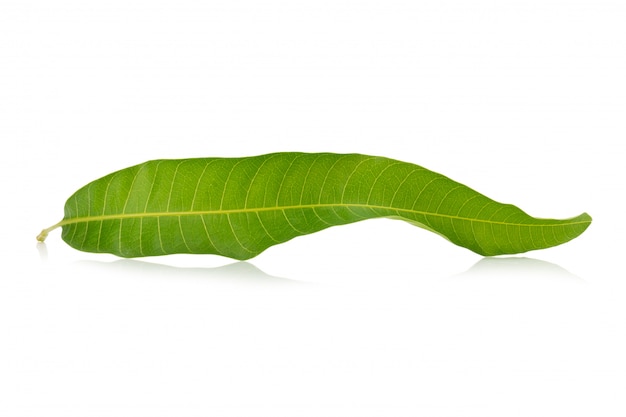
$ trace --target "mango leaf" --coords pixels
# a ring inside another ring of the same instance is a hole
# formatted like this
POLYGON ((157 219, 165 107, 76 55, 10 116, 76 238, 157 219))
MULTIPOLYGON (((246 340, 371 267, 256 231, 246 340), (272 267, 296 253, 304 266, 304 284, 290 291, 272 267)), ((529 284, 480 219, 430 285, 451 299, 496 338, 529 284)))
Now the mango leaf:
POLYGON ((87 184, 66 200, 64 220, 40 233, 38 240, 43 241, 51 230, 62 226, 62 238, 71 246, 82 251, 111 253, 123 257, 139 257, 179 253, 216 254, 241 260, 252 258, 274 245, 333 226, 374 218, 391 218, 403 220, 441 235, 453 243, 485 256, 518 253, 560 245, 580 235, 591 224, 591 217, 585 213, 567 220, 541 219, 532 217, 513 205, 502 204, 442 175, 413 164, 381 157, 353 154, 275 153, 261 156, 238 158, 206 158, 150 161, 118 171, 87 184))

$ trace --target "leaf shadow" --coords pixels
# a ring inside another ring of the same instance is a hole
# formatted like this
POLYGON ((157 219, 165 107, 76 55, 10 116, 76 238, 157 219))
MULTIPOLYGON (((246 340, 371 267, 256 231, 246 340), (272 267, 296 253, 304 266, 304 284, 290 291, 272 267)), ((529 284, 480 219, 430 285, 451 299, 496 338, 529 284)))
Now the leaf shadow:
POLYGON ((46 244, 43 242, 37 242, 36 244, 36 248, 38 253, 39 259, 44 262, 48 260, 48 250, 46 244))
POLYGON ((478 280, 503 279, 525 281, 537 281, 541 280, 558 281, 571 281, 579 283, 585 283, 585 280, 557 264, 537 259, 526 257, 487 257, 481 259, 465 271, 448 277, 448 279, 478 280))
POLYGON ((128 274, 145 276, 155 278, 178 279, 199 279, 211 281, 215 283, 250 285, 303 285, 308 283, 287 278, 278 277, 268 274, 249 262, 240 261, 217 267, 182 267, 163 264, 151 261, 144 261, 129 259, 121 259, 110 262, 88 260, 75 262, 79 266, 87 266, 91 268, 96 268, 101 272, 113 274, 128 274))

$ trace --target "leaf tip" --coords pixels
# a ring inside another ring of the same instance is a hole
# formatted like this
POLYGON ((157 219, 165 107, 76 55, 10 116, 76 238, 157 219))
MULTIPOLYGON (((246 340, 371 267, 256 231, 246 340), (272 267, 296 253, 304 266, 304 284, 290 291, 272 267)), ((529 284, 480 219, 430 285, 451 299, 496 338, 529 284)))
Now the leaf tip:
POLYGON ((572 219, 573 222, 578 224, 582 226, 583 228, 580 233, 581 233, 591 224, 593 220, 591 216, 587 213, 585 212, 572 219))

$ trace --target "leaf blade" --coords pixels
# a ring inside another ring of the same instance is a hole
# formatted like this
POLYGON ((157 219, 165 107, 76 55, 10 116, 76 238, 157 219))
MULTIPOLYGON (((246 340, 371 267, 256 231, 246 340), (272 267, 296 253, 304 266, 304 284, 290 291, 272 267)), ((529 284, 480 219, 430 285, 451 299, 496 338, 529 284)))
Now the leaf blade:
POLYGON ((562 244, 580 235, 591 224, 591 217, 586 214, 563 220, 533 218, 513 205, 499 203, 454 180, 417 165, 381 157, 356 154, 337 154, 276 153, 244 158, 204 158, 150 161, 115 172, 86 185, 69 198, 65 207, 65 217, 57 226, 63 226, 63 238, 71 247, 92 252, 106 252, 125 257, 136 257, 175 253, 212 253, 239 259, 248 259, 277 244, 333 226, 379 217, 398 218, 441 235, 452 242, 485 256, 518 253, 562 244))

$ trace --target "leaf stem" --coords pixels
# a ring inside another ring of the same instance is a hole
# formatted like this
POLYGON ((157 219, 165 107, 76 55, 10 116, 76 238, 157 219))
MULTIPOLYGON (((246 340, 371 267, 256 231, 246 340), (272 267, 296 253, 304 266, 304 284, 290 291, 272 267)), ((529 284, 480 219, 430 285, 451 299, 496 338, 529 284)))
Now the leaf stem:
POLYGON ((40 242, 44 242, 48 235, 50 231, 51 231, 63 225, 63 221, 60 222, 48 228, 42 230, 38 236, 35 238, 40 242))

